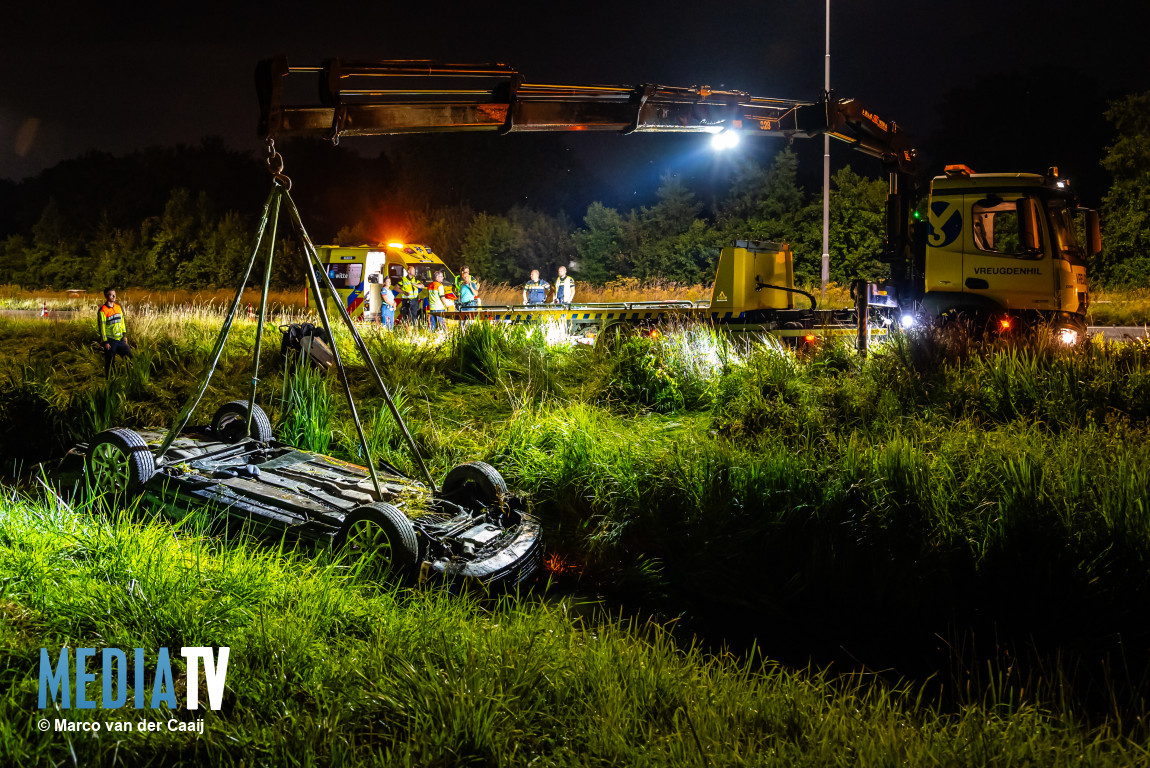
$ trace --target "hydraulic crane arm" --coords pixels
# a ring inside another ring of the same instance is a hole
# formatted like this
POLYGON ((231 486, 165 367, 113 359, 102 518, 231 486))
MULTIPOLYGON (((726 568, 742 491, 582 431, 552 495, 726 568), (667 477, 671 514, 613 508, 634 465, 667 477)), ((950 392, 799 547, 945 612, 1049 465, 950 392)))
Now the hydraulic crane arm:
POLYGON ((416 61, 347 62, 331 58, 318 67, 289 67, 284 56, 260 62, 256 76, 261 111, 259 129, 260 137, 309 136, 337 140, 341 137, 449 131, 488 131, 500 133, 542 131, 685 132, 715 133, 725 130, 789 137, 814 135, 796 123, 799 108, 816 106, 809 102, 755 97, 743 92, 655 85, 625 86, 575 86, 526 83, 519 72, 502 64, 466 65, 416 61), (289 75, 309 74, 318 77, 318 104, 286 104, 283 98, 289 75))
POLYGON ((284 55, 260 62, 255 75, 260 103, 260 137, 307 136, 337 140, 341 137, 451 131, 531 132, 552 131, 675 132, 717 133, 726 129, 746 134, 806 138, 826 133, 913 175, 915 154, 908 137, 894 122, 882 119, 853 100, 837 100, 828 94, 816 102, 757 97, 738 91, 715 90, 706 86, 676 87, 648 84, 636 86, 581 86, 526 83, 520 72, 503 64, 447 64, 418 60, 387 60, 367 63, 328 59, 319 67, 290 67, 284 55), (311 75, 317 77, 317 104, 286 104, 284 93, 291 75, 311 75))
POLYGON ((733 131, 746 135, 804 138, 827 134, 881 160, 890 174, 883 259, 892 263, 892 276, 899 285, 909 285, 915 269, 910 218, 914 202, 915 151, 905 131, 849 99, 841 100, 828 93, 815 102, 756 97, 741 91, 714 90, 706 86, 676 87, 649 84, 636 86, 580 86, 527 83, 518 71, 503 64, 447 64, 422 60, 387 60, 359 63, 330 58, 319 66, 290 67, 284 55, 260 62, 255 73, 260 106, 259 136, 266 139, 297 136, 326 138, 336 142, 342 137, 456 131, 487 131, 496 133, 577 131, 714 133, 733 131), (318 96, 308 104, 288 103, 284 93, 310 76, 317 78, 318 96))
POLYGON ((813 105, 799 107, 797 121, 804 130, 804 135, 824 133, 847 143, 859 151, 879 159, 886 165, 910 176, 916 173, 916 152, 907 133, 893 121, 886 120, 867 109, 853 99, 837 100, 830 93, 813 105))

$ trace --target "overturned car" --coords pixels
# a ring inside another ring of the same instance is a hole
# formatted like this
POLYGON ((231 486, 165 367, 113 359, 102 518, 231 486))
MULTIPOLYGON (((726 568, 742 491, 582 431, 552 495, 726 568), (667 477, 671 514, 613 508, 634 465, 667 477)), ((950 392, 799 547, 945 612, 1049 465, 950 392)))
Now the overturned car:
POLYGON ((248 532, 276 540, 311 542, 345 552, 349 561, 381 577, 404 580, 440 579, 453 583, 467 581, 493 587, 515 587, 533 577, 542 562, 540 523, 528 513, 522 500, 510 494, 501 475, 487 463, 463 463, 447 473, 436 491, 381 461, 375 483, 367 468, 275 441, 269 419, 258 405, 252 409, 249 432, 248 401, 237 400, 220 407, 209 425, 184 429, 157 462, 165 431, 112 428, 73 448, 63 462, 61 481, 86 484, 94 491, 114 499, 143 494, 166 514, 179 518, 204 509, 219 522, 243 524, 248 532))

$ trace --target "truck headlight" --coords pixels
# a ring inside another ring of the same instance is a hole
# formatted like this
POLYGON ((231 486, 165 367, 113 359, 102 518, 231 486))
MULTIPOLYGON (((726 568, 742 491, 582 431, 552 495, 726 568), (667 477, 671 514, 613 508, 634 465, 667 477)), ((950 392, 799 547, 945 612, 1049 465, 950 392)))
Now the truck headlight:
POLYGON ((1074 346, 1078 343, 1079 337, 1078 331, 1072 328, 1064 328, 1058 329, 1057 336, 1058 341, 1067 346, 1074 346))
POLYGON ((917 325, 917 321, 914 315, 910 314, 904 314, 900 317, 899 324, 902 329, 909 329, 913 328, 917 325))

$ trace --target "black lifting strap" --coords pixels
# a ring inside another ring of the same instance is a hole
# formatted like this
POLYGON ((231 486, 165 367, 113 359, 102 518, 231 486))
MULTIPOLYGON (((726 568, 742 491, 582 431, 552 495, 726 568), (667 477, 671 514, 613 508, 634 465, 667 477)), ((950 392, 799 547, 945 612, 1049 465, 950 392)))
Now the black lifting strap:
MULTIPOLYGON (((361 423, 345 369, 334 338, 326 305, 326 297, 332 298, 367 368, 401 430, 414 458, 425 476, 432 492, 436 491, 435 483, 402 416, 397 409, 377 366, 319 259, 317 251, 304 227, 297 208, 289 192, 291 182, 282 172, 282 159, 269 142, 269 170, 273 176, 273 185, 264 206, 251 255, 210 357, 208 367, 166 436, 156 455, 157 465, 187 424, 200 402, 217 367, 242 300, 242 296, 265 239, 269 241, 259 313, 259 327, 257 331, 256 351, 261 350, 261 334, 266 316, 270 275, 280 208, 286 207, 294 230, 309 260, 307 274, 323 329, 332 340, 331 349, 356 429, 358 440, 376 492, 382 497, 382 487, 361 423)), ((258 353, 253 363, 249 402, 254 405, 258 378, 258 353)))

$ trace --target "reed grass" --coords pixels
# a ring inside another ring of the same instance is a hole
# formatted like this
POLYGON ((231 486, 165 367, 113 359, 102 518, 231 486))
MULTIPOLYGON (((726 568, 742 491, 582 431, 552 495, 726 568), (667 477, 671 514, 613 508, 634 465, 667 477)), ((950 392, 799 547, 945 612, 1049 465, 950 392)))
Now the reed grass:
MULTIPOLYGON (((148 308, 162 310, 180 308, 221 313, 227 310, 235 296, 235 289, 192 290, 178 289, 150 289, 127 287, 117 289, 117 301, 127 310, 140 311, 148 308)), ((54 310, 94 310, 104 301, 100 291, 44 289, 27 289, 13 285, 0 285, 0 309, 39 310, 45 305, 54 310)), ((304 308, 303 288, 269 291, 269 304, 274 311, 287 311, 304 308)), ((258 308, 260 297, 260 288, 247 288, 242 299, 244 307, 249 303, 258 308)))

